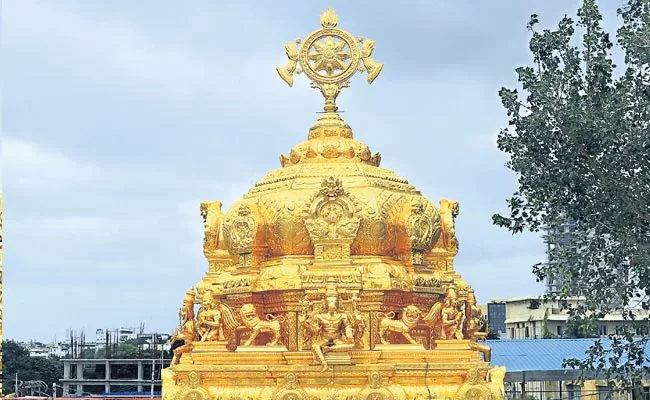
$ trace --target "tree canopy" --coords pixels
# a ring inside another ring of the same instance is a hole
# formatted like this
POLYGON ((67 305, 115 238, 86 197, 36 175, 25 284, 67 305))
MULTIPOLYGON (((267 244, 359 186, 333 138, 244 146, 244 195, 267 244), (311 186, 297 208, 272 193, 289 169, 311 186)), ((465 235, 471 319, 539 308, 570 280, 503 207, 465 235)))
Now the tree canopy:
MULTIPOLYGON (((533 60, 532 65, 516 68, 521 89, 502 88, 499 94, 510 122, 498 135, 498 148, 510 156, 506 166, 518 174, 518 189, 508 201, 509 215, 494 214, 493 222, 515 233, 526 231, 536 232, 571 220, 576 230, 566 237, 569 244, 549 249, 549 259, 554 262, 536 264, 533 269, 539 280, 561 276, 563 283, 560 298, 573 294, 587 298, 584 304, 571 310, 572 318, 587 327, 612 309, 622 310, 623 316, 648 326, 647 312, 650 308, 650 0, 629 0, 617 11, 621 22, 614 39, 602 27, 602 17, 595 0, 584 0, 575 20, 565 15, 555 29, 539 29, 539 17, 533 14, 527 27, 531 33, 529 45, 533 60), (621 51, 623 66, 614 65, 612 51, 621 51)), ((587 371, 601 370, 624 388, 636 385, 644 372, 648 374, 648 363, 642 350, 649 338, 635 335, 631 330, 619 330, 611 334, 613 340, 611 348, 595 344, 586 360, 571 360, 566 363, 587 371)))
POLYGON ((3 369, 3 392, 6 394, 14 392, 16 373, 19 381, 26 381, 39 380, 44 381, 50 389, 53 383, 58 383, 59 379, 63 379, 63 366, 60 360, 55 357, 30 357, 29 351, 16 342, 11 340, 3 340, 2 345, 3 369))

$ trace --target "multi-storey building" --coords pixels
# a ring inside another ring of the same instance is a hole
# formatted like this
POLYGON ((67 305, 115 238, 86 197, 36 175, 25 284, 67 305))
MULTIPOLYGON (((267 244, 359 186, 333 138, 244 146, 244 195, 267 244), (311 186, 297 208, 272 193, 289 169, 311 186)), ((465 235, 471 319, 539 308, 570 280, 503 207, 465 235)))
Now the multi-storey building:
MULTIPOLYGON (((546 245, 547 263, 548 264, 558 263, 560 260, 553 256, 555 249, 559 247, 566 251, 573 246, 572 240, 575 229, 575 224, 572 220, 567 222, 562 224, 548 225, 545 229, 545 234, 543 238, 546 245)), ((562 291, 564 284, 564 280, 562 275, 548 276, 545 283, 546 285, 546 292, 550 294, 558 294, 562 291)), ((575 293, 570 293, 570 295, 575 295, 575 293)))
MULTIPOLYGON (((546 301, 540 296, 525 296, 504 300, 506 315, 505 321, 506 339, 537 339, 558 337, 559 338, 568 337, 572 335, 568 328, 569 313, 565 305, 576 306, 586 300, 581 297, 571 297, 564 299, 562 304, 558 301, 546 301)), ((620 328, 632 329, 632 321, 625 319, 620 311, 612 311, 599 320, 597 330, 594 334, 601 337, 605 337, 615 332, 620 328)), ((648 316, 648 312, 638 311, 637 318, 643 318, 648 316)), ((648 334, 645 332, 640 332, 633 331, 633 334, 648 334)))
POLYGON ((506 326, 505 322, 506 318, 506 305, 505 300, 499 299, 490 299, 487 305, 487 315, 489 331, 498 334, 502 338, 506 338, 506 326))

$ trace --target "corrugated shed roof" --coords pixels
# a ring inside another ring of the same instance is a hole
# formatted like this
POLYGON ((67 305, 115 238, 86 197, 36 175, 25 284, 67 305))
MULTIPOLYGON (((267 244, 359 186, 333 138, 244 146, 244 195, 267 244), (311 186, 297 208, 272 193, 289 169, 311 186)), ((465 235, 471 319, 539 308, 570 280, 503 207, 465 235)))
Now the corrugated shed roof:
MULTIPOLYGON (((505 365, 507 371, 539 371, 562 370, 563 359, 573 358, 584 359, 587 351, 597 339, 536 339, 520 340, 512 339, 510 340, 491 340, 486 343, 492 348, 492 365, 505 365)), ((600 339, 604 347, 609 348, 610 339, 600 339)), ((650 360, 650 348, 645 348, 646 360, 650 360)))

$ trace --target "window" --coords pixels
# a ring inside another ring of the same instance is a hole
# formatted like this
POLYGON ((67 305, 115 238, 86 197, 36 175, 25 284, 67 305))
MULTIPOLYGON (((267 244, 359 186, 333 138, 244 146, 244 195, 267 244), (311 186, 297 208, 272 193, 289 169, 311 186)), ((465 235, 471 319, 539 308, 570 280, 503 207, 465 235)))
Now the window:
POLYGON ((510 338, 513 339, 515 338, 515 330, 514 328, 510 328, 510 338))
POLYGON ((612 398, 612 389, 608 386, 597 386, 597 390, 598 400, 611 400, 612 398))
POLYGON ((562 336, 564 332, 563 331, 563 326, 558 325, 557 328, 557 336, 562 336))
POLYGON ((607 325, 601 325, 599 328, 599 332, 600 336, 607 336, 608 334, 608 332, 607 325))
POLYGON ((571 384, 567 384, 568 399, 571 400, 580 400, 581 394, 581 388, 579 385, 571 384))

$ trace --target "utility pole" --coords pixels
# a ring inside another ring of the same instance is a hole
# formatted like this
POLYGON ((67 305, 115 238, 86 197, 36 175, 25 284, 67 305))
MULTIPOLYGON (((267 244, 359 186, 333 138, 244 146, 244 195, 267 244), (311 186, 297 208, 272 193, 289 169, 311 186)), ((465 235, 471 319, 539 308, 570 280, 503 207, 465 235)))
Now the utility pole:
POLYGON ((155 370, 155 358, 152 358, 152 366, 151 381, 151 385, 150 398, 153 399, 154 395, 154 380, 155 374, 154 376, 155 370))
POLYGON ((15 392, 16 396, 19 396, 18 391, 18 374, 16 371, 15 378, 15 389, 14 394, 15 392))

